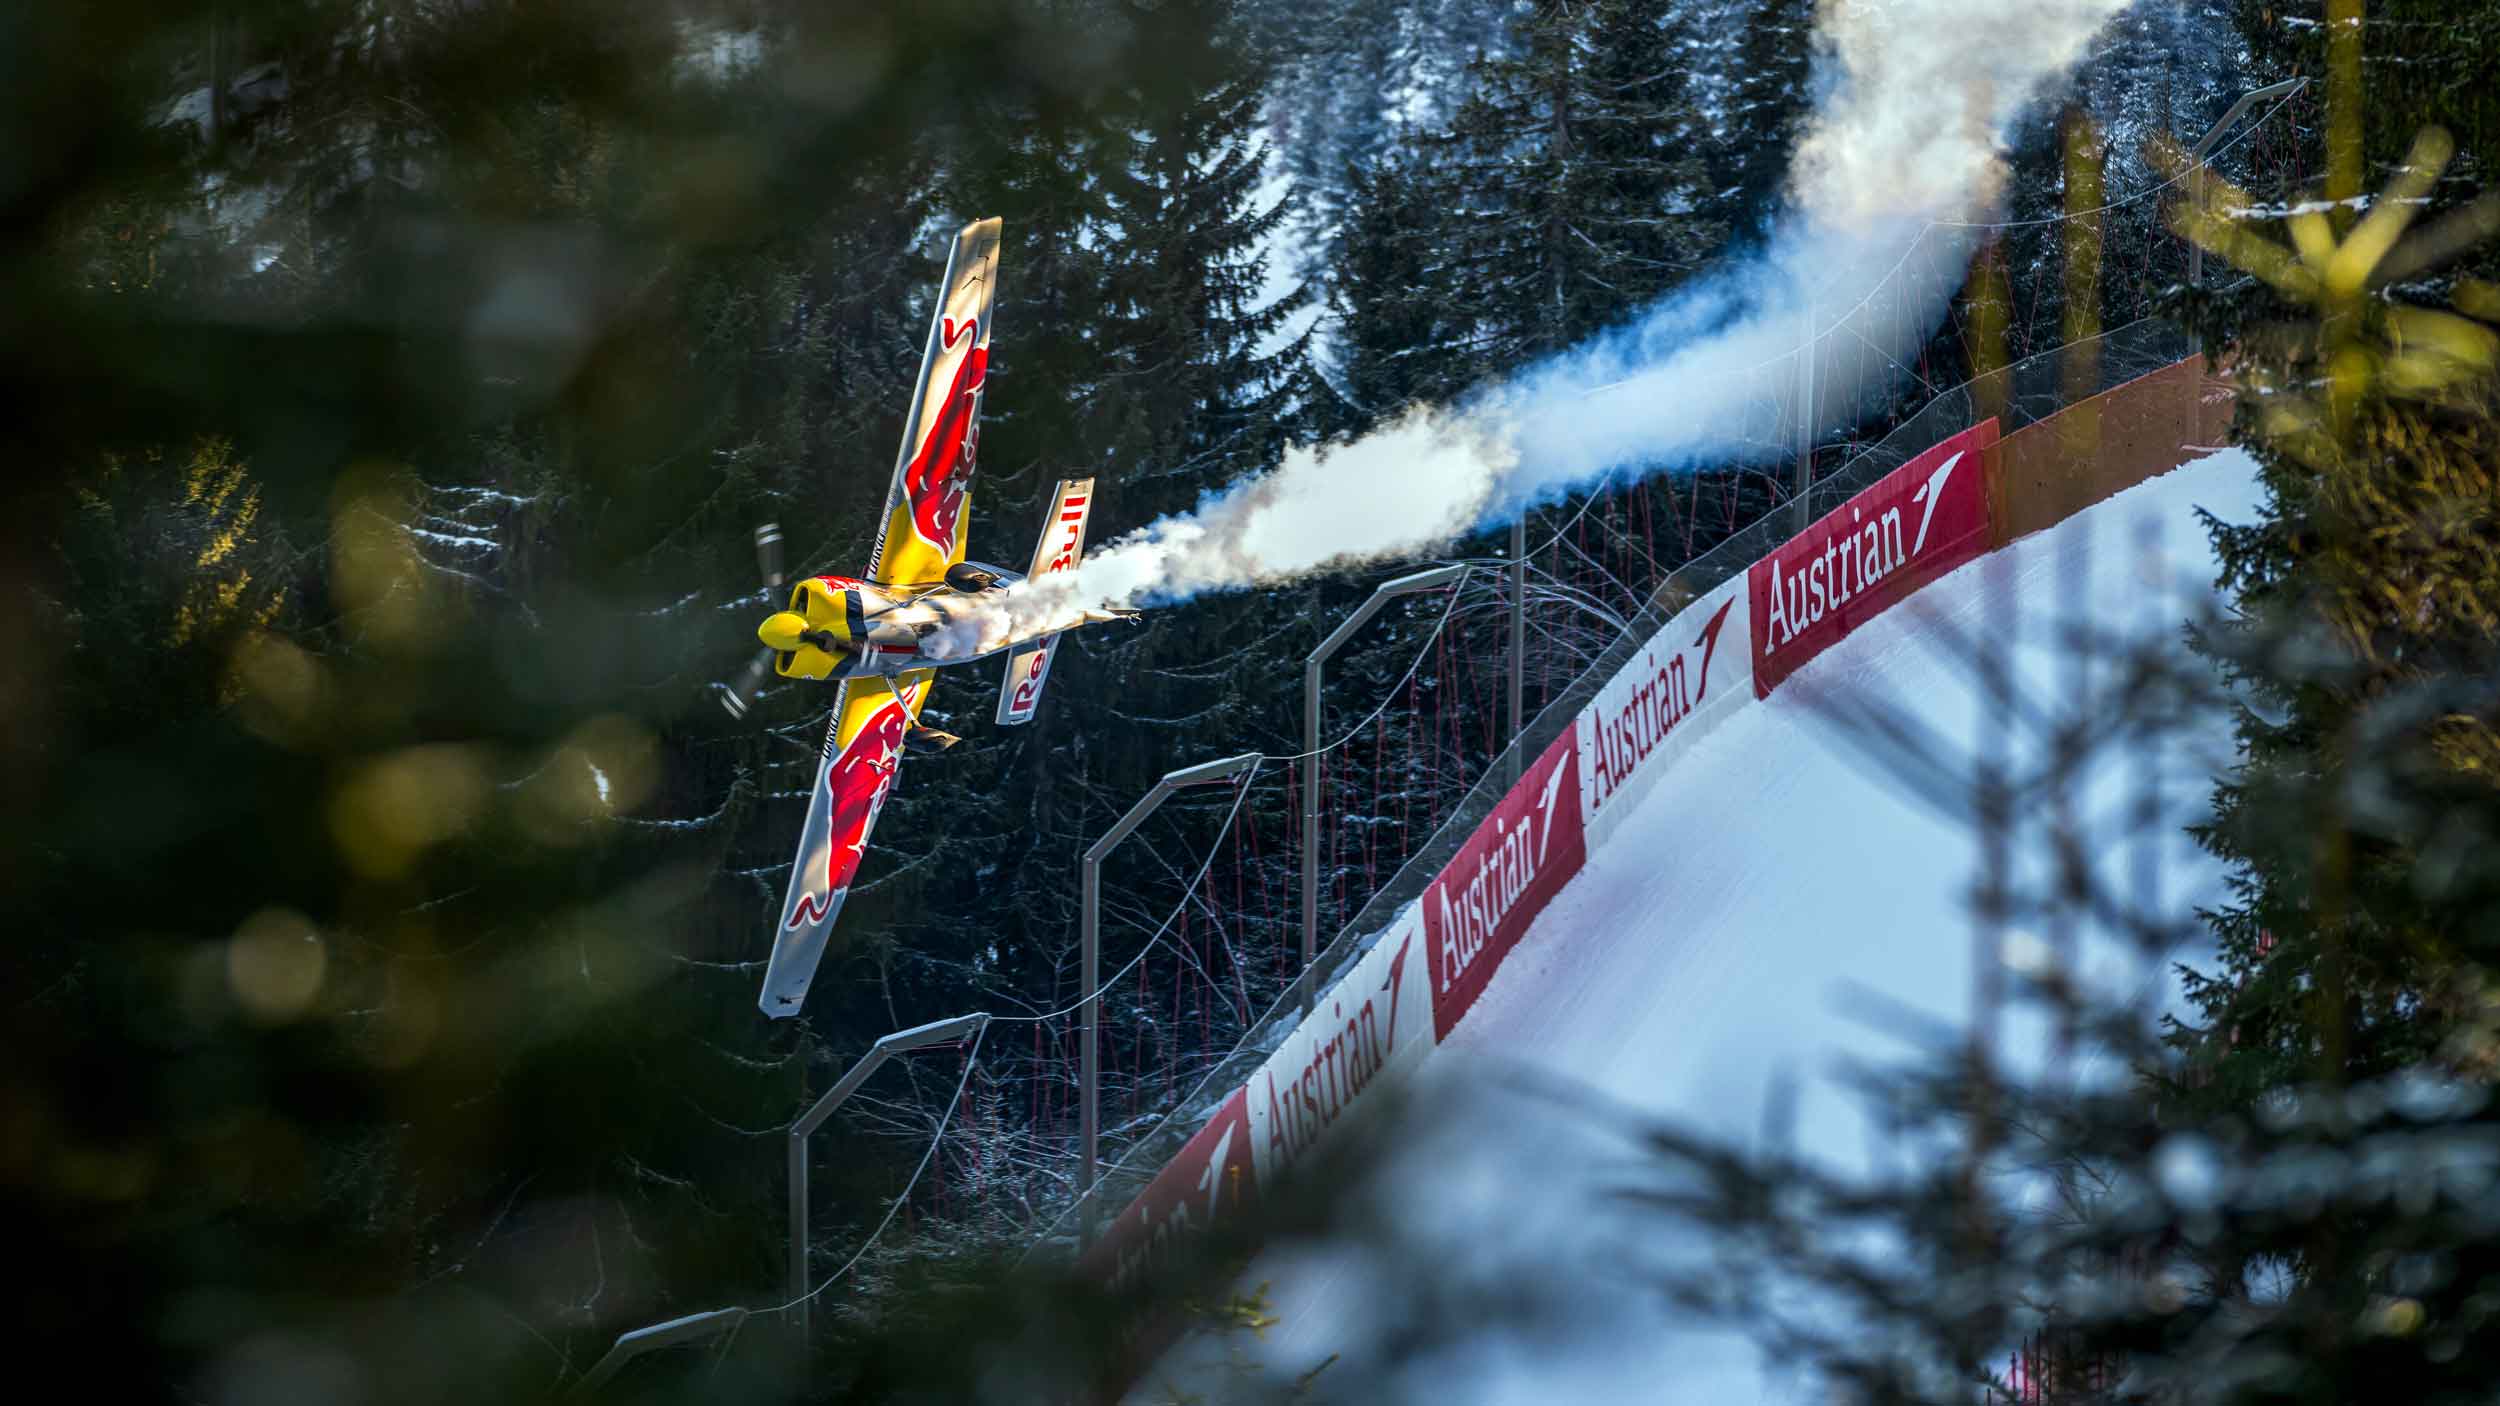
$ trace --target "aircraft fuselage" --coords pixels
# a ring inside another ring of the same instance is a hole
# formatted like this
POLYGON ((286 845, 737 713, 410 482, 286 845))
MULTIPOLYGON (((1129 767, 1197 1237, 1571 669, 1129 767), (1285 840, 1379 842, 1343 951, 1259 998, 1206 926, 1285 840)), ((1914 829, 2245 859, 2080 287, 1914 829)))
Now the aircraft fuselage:
POLYGON ((759 633, 776 649, 775 669, 782 677, 830 680, 872 676, 889 677, 914 669, 951 667, 992 657, 1084 623, 1120 617, 1105 611, 1018 611, 1005 604, 1004 588, 1014 577, 990 568, 998 583, 980 590, 962 590, 944 583, 900 587, 849 577, 818 575, 794 583, 787 612, 774 616, 759 633), (803 632, 782 623, 794 615, 805 619, 803 632))

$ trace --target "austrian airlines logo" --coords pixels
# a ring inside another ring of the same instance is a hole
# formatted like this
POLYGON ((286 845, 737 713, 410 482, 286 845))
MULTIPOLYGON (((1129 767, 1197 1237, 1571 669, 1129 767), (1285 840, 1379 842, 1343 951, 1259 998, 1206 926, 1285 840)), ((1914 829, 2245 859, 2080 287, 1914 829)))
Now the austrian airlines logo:
POLYGON ((1735 597, 1731 596, 1712 617, 1694 644, 1702 650, 1699 678, 1695 688, 1696 697, 1707 698, 1707 684, 1711 663, 1719 636, 1735 603, 1735 597))
POLYGON ((1965 452, 1957 452, 1940 465, 1913 497, 1913 501, 1924 503, 1921 520, 1909 555, 1914 559, 1923 548, 1932 518, 1948 479, 1965 456, 1965 452))
POLYGON ((1447 994, 1484 951, 1543 870, 1554 827, 1556 801, 1567 774, 1564 764, 1552 770, 1533 809, 1510 828, 1498 809, 1491 822, 1493 837, 1463 878, 1447 874, 1429 891, 1435 903, 1440 953, 1440 990, 1447 994))
POLYGON ((1738 598, 1732 593, 1711 616, 1691 645, 1660 658, 1656 653, 1645 655, 1641 671, 1627 671, 1592 704, 1589 715, 1592 733, 1584 779, 1590 814, 1601 808, 1708 697, 1708 683, 1718 643, 1738 598), (1698 653, 1698 679, 1688 676, 1687 657, 1698 653))
POLYGON ((1767 612, 1757 621, 1762 653, 1767 657, 1920 558, 1950 479, 1968 454, 1958 450, 1935 468, 1909 498, 1921 511, 1915 533, 1904 548, 1904 509, 1900 506, 1862 508, 1855 499, 1847 508, 1848 521, 1841 523, 1839 510, 1819 524, 1820 551, 1802 536, 1767 559, 1767 612))
POLYGON ((1397 947, 1381 985, 1370 993, 1340 987, 1255 1078, 1253 1085, 1254 1117, 1264 1108, 1265 1143, 1253 1149, 1263 1173, 1284 1167, 1303 1154, 1360 1100, 1371 1084, 1387 1072, 1398 1053, 1397 1036, 1405 965, 1414 942, 1411 933, 1397 947))
POLYGON ((1230 1144, 1235 1135, 1236 1127, 1229 1123, 1212 1150, 1208 1163, 1199 1180, 1198 1189, 1207 1197, 1207 1216, 1211 1223, 1219 1208, 1222 1180, 1230 1144))
POLYGON ((1565 779, 1565 768, 1558 765, 1550 776, 1543 796, 1539 804, 1540 836, 1535 862, 1541 866, 1550 842, 1553 826, 1553 811, 1558 792, 1565 779))
POLYGON ((955 549, 963 502, 971 482, 977 449, 979 405, 986 378, 987 348, 980 344, 980 320, 943 317, 940 329, 940 360, 953 359, 945 391, 926 408, 933 414, 904 478, 916 532, 927 544, 950 557, 955 549))
POLYGON ((1412 945, 1412 934, 1401 944, 1390 965, 1390 969, 1384 980, 1382 988, 1390 997, 1388 1029, 1386 1047, 1393 1052, 1396 1048, 1396 1031, 1398 1015, 1398 998, 1402 991, 1402 972, 1412 945))

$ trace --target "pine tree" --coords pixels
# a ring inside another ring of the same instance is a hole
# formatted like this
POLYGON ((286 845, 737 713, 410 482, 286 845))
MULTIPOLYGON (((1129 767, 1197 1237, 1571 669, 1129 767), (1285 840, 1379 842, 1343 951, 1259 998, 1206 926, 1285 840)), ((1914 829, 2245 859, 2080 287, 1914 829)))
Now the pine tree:
MULTIPOLYGON (((6 1100, 45 1125, 9 1190, 51 1227, 20 1250, 65 1303, 126 1302, 116 1361, 171 1394, 254 1383, 234 1335, 177 1322, 164 1304, 212 1301, 359 1370, 375 1391, 423 1398, 538 1395, 612 1336, 686 1303, 751 1302, 776 1275, 780 1171, 765 1150, 804 1092, 802 1072, 923 1011, 830 962, 819 1034, 756 1018, 753 974, 798 823, 779 758, 813 750, 822 713, 778 736, 723 724, 698 687, 752 643, 750 527, 781 517, 798 566, 857 568, 886 482, 933 279, 923 228, 945 215, 930 92, 994 92, 1030 119, 1080 100, 1032 7, 892 7, 890 66, 847 67, 792 33, 810 14, 772 6, 759 82, 710 84, 681 51, 682 30, 748 7, 248 5, 267 102, 229 105, 214 154, 163 123, 197 81, 180 62, 194 5, 37 15, 46 33, 98 27, 16 88, 6 113, 16 146, 47 152, 42 180, 8 192, 10 325, 49 329, 11 364, 53 390, 33 436, 62 466, 5 565, 33 579, 34 631, 0 629, 13 817, 11 926, 38 934, 10 1026, 6 1100)), ((1026 285, 1063 298, 1000 338, 1005 382, 1025 346, 1064 354, 1023 405, 1083 422, 1100 265, 1026 285)), ((919 1150, 858 1134, 820 1190, 821 1224, 879 1215, 919 1150)), ((936 823, 886 826, 905 863, 950 833, 941 771, 916 774, 936 823)), ((953 963, 987 935, 958 929, 929 951, 953 963)), ((1029 473, 1090 467, 1044 444, 1029 473)), ((105 1330, 64 1308, 56 1341, 105 1330)), ((1055 195, 1099 184, 1082 162, 1055 195)))
POLYGON ((1264 106, 1280 170, 1296 187, 1299 210, 1292 223, 1303 260, 1296 272, 1313 277, 1334 267, 1354 234, 1348 220, 1359 177, 1380 162, 1397 158, 1414 130, 1436 128, 1458 106, 1472 82, 1467 59, 1504 44, 1504 9, 1463 0, 1254 0, 1242 7, 1248 44, 1274 66, 1264 106))
POLYGON ((1452 294, 1453 261, 1447 226, 1456 192, 1427 160, 1396 156, 1348 174, 1349 218, 1342 251, 1331 264, 1329 278, 1332 347, 1337 368, 1326 430, 1346 435, 1393 416, 1411 404, 1443 404, 1455 399, 1474 379, 1469 341, 1474 331, 1468 306, 1452 294))
MULTIPOLYGON (((2259 459, 2270 501, 2259 523, 2213 531, 2236 615, 2204 643, 2252 699, 2238 720, 2241 761, 2216 789, 2216 820, 2199 839, 2233 866, 2233 899, 2211 916, 2221 945, 2214 970, 2187 973, 2202 1020, 2175 1033, 2197 1060, 2190 1096, 2212 1106, 2241 1109, 2288 1083, 2361 1079, 2436 1058, 2455 1068, 2481 1069, 2479 996, 2493 960, 2490 883, 2456 851, 2481 825, 2473 804, 2500 768, 2486 681, 2500 654, 2500 515, 2494 512, 2494 360, 2486 349, 2425 363, 2418 331, 2435 326, 2480 348, 2500 304, 2471 280, 2455 287, 2456 315, 2428 310, 2407 295, 2438 287, 2438 264, 2472 242, 2470 214, 2371 254, 2366 283, 2312 288, 2274 276, 2206 306, 2207 328, 2257 326, 2243 342, 2243 439, 2259 459)), ((2409 211, 2431 191, 2452 150, 2444 132, 2426 128, 2377 202, 2409 211)), ((2318 247, 2338 240, 2331 215, 2295 215, 2295 235, 2318 247)), ((2240 243, 2236 257, 2265 273, 2267 245, 2240 243)), ((2214 219, 2191 210, 2191 229, 2216 244, 2214 219)), ((2449 97, 2423 93, 2412 111, 2446 108, 2449 97)), ((2234 189, 2207 198, 2249 205, 2234 189)))
MULTIPOLYGON (((1355 213, 1352 226, 1377 232, 1423 202, 1441 202, 1444 212, 1414 236, 1435 252, 1432 292, 1458 318, 1444 370, 1424 381, 1468 383, 1511 370, 1615 323, 1686 279, 1717 240, 1718 228, 1697 209, 1706 177, 1695 149, 1701 125, 1689 95, 1686 57, 1669 25, 1678 8, 1658 0, 1609 0, 1595 5, 1539 4, 1517 22, 1508 56, 1482 58, 1473 69, 1476 89, 1445 130, 1420 144, 1415 171, 1385 175, 1365 188, 1384 208, 1355 213)), ((1350 387, 1378 381, 1392 388, 1413 377, 1357 366, 1350 352, 1344 374, 1350 387)), ((1413 350, 1382 343, 1362 351, 1374 363, 1413 350)), ((1355 296, 1377 303, 1380 294, 1367 289, 1355 296)))
POLYGON ((1692 95, 1695 76, 1691 51, 1680 30, 1693 6, 1679 0, 1603 0, 1589 9, 1583 46, 1582 111, 1571 121, 1574 155, 1587 191, 1583 210, 1570 216, 1571 238, 1596 244, 1603 252, 1580 276, 1603 290, 1591 298, 1584 322, 1592 330, 1621 320, 1691 276, 1722 241, 1728 226, 1705 211, 1709 173, 1701 155, 1708 131, 1692 95))
POLYGON ((1811 108, 1810 78, 1815 0, 1758 0, 1747 7, 1733 50, 1725 109, 1715 139, 1709 144, 1711 190, 1707 209, 1726 230, 1740 239, 1761 234, 1781 203, 1789 164, 1811 108))
POLYGON ((1298 294, 1261 306, 1267 280, 1264 246, 1289 213, 1287 205, 1259 209, 1260 186, 1273 154, 1259 139, 1258 107, 1266 74, 1221 35, 1227 3, 1195 0, 1161 8, 1142 42, 1167 53, 1191 34, 1216 33, 1211 59, 1230 59, 1218 80, 1117 136, 1107 171, 1108 217, 1122 235, 1111 247, 1106 313, 1122 364, 1107 369, 1121 392, 1109 409, 1121 427, 1103 449, 1131 467, 1122 478, 1141 499, 1131 507, 1161 513, 1187 506, 1209 488, 1232 484, 1269 465, 1297 434, 1304 346, 1266 347, 1302 302, 1298 294))
POLYGON ((2482 920, 2491 895, 2438 854, 2462 840, 2439 823, 2494 775, 2500 744, 2480 709, 2434 702, 2500 660, 2500 589, 2487 564, 2500 543, 2494 399, 2440 408, 2381 402, 2362 411, 2350 450, 2324 465, 2260 438, 2250 443, 2269 491, 2269 515, 2252 525, 2212 527, 2236 615, 2206 643, 2252 700, 2236 724, 2242 759, 2217 788, 2215 822, 2198 832, 2207 849, 2233 864, 2232 899, 2212 914, 2219 945, 2216 967, 2186 974, 2201 1020, 2180 1038, 2199 1058, 2198 1101, 2246 1108, 2271 1090, 2313 1081, 2370 1079, 2440 1057, 2479 988, 2458 979, 2500 957, 2482 920), (2367 791, 2391 785, 2414 795, 2411 814, 2355 813, 2367 791))
MULTIPOLYGON (((2490 57, 2500 45, 2500 5, 2488 0, 2370 0, 2351 8, 2361 19, 2360 79, 2368 96, 2357 115, 2363 135, 2365 168, 2381 167, 2402 155, 2423 123, 2435 122, 2449 130, 2467 158, 2453 173, 2461 185, 2486 181, 2500 159, 2500 93, 2490 81, 2490 57)), ((2320 22, 2331 6, 2294 7, 2265 0, 2238 0, 2233 13, 2261 77, 2269 80, 2297 73, 2320 74, 2328 70, 2332 26, 2320 22)))
MULTIPOLYGON (((1108 116, 1101 184, 1106 193, 1105 304, 1098 330, 1104 390, 1089 410, 1088 448, 1104 474, 1102 536, 1180 510, 1273 468, 1289 444, 1306 438, 1316 386, 1305 339, 1278 340, 1301 295, 1268 302, 1267 247, 1291 208, 1264 204, 1265 171, 1273 156, 1258 136, 1264 65, 1237 40, 1230 0, 1188 0, 1158 9, 1140 38, 1187 87, 1177 92, 1142 85, 1108 116)), ((1258 647, 1294 618, 1297 593, 1255 592, 1191 601, 1186 613, 1151 614, 1135 631, 1072 636, 1052 703, 1062 737, 1088 733, 1096 740, 1044 761, 1038 784, 1087 801, 1034 819, 1034 844, 1014 871, 1019 882, 1067 893, 1076 853, 1177 760, 1278 738, 1288 681, 1258 647)), ((1136 884, 1153 912, 1179 896, 1161 877, 1136 884)), ((1187 1067, 1189 1040, 1158 1049, 1159 1067, 1187 1067)), ((1037 947, 1065 945, 1066 925, 1034 932, 1037 947)), ((1157 1029, 1141 1017, 1132 1031, 1157 1029)))

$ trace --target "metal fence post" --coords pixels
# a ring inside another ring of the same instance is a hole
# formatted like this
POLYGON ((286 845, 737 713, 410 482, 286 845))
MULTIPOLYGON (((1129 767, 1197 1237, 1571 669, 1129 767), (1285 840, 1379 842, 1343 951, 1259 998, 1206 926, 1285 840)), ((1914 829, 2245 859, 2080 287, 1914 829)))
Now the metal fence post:
POLYGON ((1524 731, 1524 673, 1526 566, 1525 524, 1524 515, 1512 524, 1510 543, 1509 671, 1507 704, 1509 745, 1507 749, 1506 781, 1515 785, 1522 767, 1519 743, 1524 731))
MULTIPOLYGON (((1351 636, 1391 601, 1405 595, 1434 590, 1462 579, 1469 567, 1462 563, 1414 573, 1382 583, 1365 602, 1306 657, 1304 695, 1304 765, 1302 853, 1302 971, 1297 980, 1299 1003, 1307 1015, 1316 999, 1312 969, 1318 951, 1319 827, 1321 688, 1325 663, 1351 636)), ((1513 676, 1513 726, 1517 727, 1517 675, 1513 676)), ((1524 572, 1524 562, 1517 562, 1513 570, 1524 572)), ((1514 624, 1514 641, 1521 637, 1514 624)), ((1514 542, 1522 529, 1514 528, 1514 542)))
POLYGON ((1099 882, 1101 861, 1175 791, 1192 786, 1229 783, 1263 759, 1260 753, 1248 753, 1167 773, 1128 813, 1086 851, 1083 863, 1081 918, 1082 1023, 1080 1108, 1079 1229, 1080 1246, 1091 1246, 1097 1222, 1094 1198, 1099 1162, 1099 1028, 1100 1016, 1099 939, 1099 882))
POLYGON ((810 1215, 808 1138, 888 1059, 896 1054, 960 1040, 985 1025, 992 1018, 986 1013, 975 1013, 924 1024, 884 1036, 872 1045, 827 1093, 791 1124, 786 1137, 786 1162, 789 1190, 788 1296, 792 1305, 792 1319, 804 1336, 809 1319, 808 1242, 810 1215))

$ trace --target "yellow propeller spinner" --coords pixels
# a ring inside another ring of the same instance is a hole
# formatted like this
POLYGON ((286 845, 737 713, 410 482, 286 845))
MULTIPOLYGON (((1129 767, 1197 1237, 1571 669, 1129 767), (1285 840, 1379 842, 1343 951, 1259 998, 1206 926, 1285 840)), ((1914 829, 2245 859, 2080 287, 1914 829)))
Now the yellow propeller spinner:
POLYGON ((806 618, 797 612, 783 611, 769 616, 759 625, 757 633, 762 643, 777 651, 794 652, 800 648, 810 627, 806 618))

